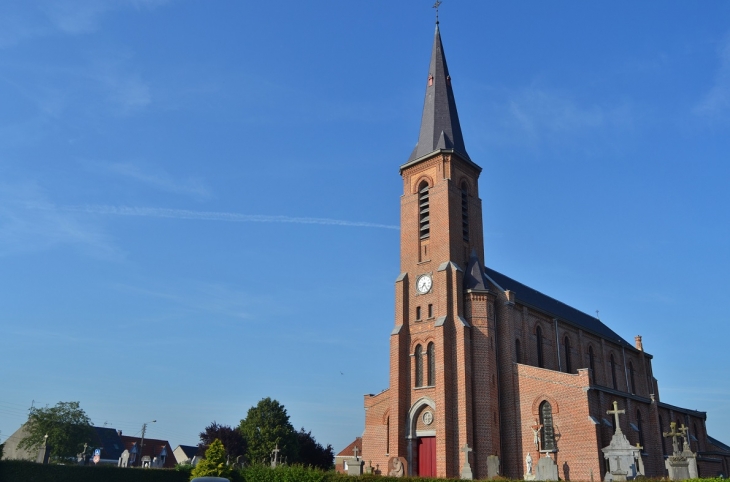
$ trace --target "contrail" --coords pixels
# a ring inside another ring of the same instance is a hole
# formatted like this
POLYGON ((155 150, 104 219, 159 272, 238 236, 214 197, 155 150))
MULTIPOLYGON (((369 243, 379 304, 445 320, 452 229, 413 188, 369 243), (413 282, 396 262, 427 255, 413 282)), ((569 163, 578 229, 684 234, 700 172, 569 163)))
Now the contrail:
POLYGON ((310 217, 299 217, 263 215, 256 215, 222 212, 197 211, 178 209, 97 205, 87 205, 85 206, 65 206, 57 208, 66 211, 108 215, 149 217, 214 221, 241 222, 284 223, 330 225, 400 230, 398 226, 374 223, 310 217))

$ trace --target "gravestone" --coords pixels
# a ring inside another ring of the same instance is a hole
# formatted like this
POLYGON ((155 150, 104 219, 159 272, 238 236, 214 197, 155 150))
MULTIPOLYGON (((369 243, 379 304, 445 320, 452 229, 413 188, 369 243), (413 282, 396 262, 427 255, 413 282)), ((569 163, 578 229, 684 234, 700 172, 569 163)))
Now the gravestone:
POLYGON ((487 477, 490 479, 495 477, 499 475, 499 471, 500 463, 499 457, 496 455, 491 455, 487 457, 487 477))
POLYGON ((347 461, 347 474, 357 476, 363 475, 364 460, 354 458, 347 461))
POLYGON ((279 464, 278 457, 279 452, 280 454, 280 450, 278 447, 278 443, 277 443, 275 448, 272 452, 271 459, 271 467, 274 468, 279 464))
POLYGON ((696 454, 692 452, 689 443, 688 428, 682 424, 679 430, 682 435, 683 439, 683 447, 682 456, 687 458, 688 464, 689 478, 694 479, 698 478, 698 472, 697 465, 696 454))
POLYGON ((39 450, 36 461, 38 463, 44 464, 48 464, 50 456, 51 450, 51 446, 45 443, 39 450))
POLYGON ((473 449, 468 446, 466 443, 461 449, 462 452, 464 452, 465 456, 464 464, 463 464, 461 472, 461 480, 473 480, 473 473, 469 461, 469 454, 473 449))
POLYGON ((676 422, 670 422, 670 432, 663 432, 663 437, 672 437, 673 455, 669 456, 665 461, 665 467, 668 471, 670 480, 686 480, 690 478, 689 459, 680 452, 678 438, 685 433, 686 435, 686 428, 682 427, 679 432, 677 429, 676 422))
POLYGON ((533 460, 530 453, 528 453, 525 460, 526 468, 526 470, 524 476, 524 480, 526 480, 531 481, 536 479, 536 476, 533 469, 533 460))
POLYGON ((556 464, 554 460, 550 457, 549 452, 544 455, 546 456, 539 459, 536 470, 536 480, 545 481, 558 481, 558 469, 556 464))
POLYGON ((126 448, 120 456, 118 466, 124 468, 128 467, 129 458, 130 456, 129 452, 126 448))
POLYGON ((645 475, 643 472, 643 461, 638 463, 641 459, 641 448, 630 444, 620 427, 619 415, 625 414, 625 410, 618 410, 618 402, 613 402, 614 410, 607 410, 607 414, 614 415, 614 419, 615 432, 608 447, 603 447, 602 451, 607 462, 608 469, 605 475, 604 481, 608 482, 613 481, 617 482, 621 481, 632 480, 641 475, 645 475))
POLYGON ((404 477, 407 473, 407 463, 404 457, 392 457, 388 463, 388 476, 397 478, 404 477))

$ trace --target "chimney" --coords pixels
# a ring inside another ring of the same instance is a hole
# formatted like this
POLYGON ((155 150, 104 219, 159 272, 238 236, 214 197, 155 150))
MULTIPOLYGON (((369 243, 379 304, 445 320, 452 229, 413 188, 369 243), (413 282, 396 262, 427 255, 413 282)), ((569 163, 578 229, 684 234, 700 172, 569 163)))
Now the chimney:
POLYGON ((122 435, 122 430, 117 430, 118 435, 121 437, 122 435))
POLYGON ((643 348, 642 339, 641 335, 637 335, 636 337, 635 335, 635 347, 640 351, 644 351, 643 348))

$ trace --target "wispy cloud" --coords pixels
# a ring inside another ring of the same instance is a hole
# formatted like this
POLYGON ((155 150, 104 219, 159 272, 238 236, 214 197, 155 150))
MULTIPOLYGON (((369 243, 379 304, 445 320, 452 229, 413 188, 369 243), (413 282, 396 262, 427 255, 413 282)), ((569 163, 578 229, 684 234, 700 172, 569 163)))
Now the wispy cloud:
POLYGON ((399 226, 367 222, 310 217, 293 217, 281 215, 264 215, 206 211, 198 211, 178 209, 146 207, 135 207, 100 205, 86 205, 84 206, 62 206, 57 209, 70 212, 106 215, 150 217, 210 221, 243 222, 278 223, 307 224, 341 226, 399 230, 399 226))
POLYGON ((192 195, 201 198, 206 198, 210 196, 209 190, 201 181, 191 178, 183 180, 175 178, 163 169, 152 166, 142 166, 136 163, 128 162, 112 162, 83 160, 79 161, 88 168, 94 171, 99 171, 140 182, 156 189, 168 192, 175 193, 192 195))
POLYGON ((720 46, 718 54, 719 58, 719 65, 712 88, 695 107, 694 112, 698 115, 710 117, 718 117, 730 110, 730 34, 728 34, 720 46))
POLYGON ((118 259, 121 255, 111 244, 104 233, 84 222, 71 212, 58 210, 47 199, 43 192, 36 184, 11 185, 0 184, 0 256, 23 252, 47 249, 60 245, 79 245, 84 247, 86 251, 97 257, 118 259))
POLYGON ((0 8, 0 48, 11 46, 27 39, 60 33, 74 35, 86 34, 98 30, 105 15, 116 10, 134 8, 139 10, 155 8, 168 2, 168 0, 41 0, 30 6, 23 2, 5 2, 0 8))

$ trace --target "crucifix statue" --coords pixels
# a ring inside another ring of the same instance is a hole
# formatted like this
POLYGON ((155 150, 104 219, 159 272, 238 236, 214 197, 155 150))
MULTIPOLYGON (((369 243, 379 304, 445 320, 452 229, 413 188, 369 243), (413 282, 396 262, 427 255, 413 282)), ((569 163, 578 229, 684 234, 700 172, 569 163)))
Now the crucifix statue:
POLYGON ((677 431, 677 426, 676 422, 670 422, 670 432, 663 432, 663 437, 672 437, 673 451, 673 455, 677 456, 680 452, 678 438, 682 434, 677 431))
POLYGON ((278 455, 280 451, 279 447, 278 449, 278 444, 277 442, 276 447, 273 451, 272 449, 272 464, 271 462, 272 467, 276 467, 277 465, 278 459, 278 455))
POLYGON ((359 450, 357 446, 355 446, 353 450, 354 454, 356 460, 358 460, 358 456, 359 450))
POLYGON ((535 445, 537 450, 539 451, 540 435, 540 431, 542 430, 543 426, 544 425, 539 424, 537 419, 536 421, 535 419, 535 424, 531 427, 530 427, 533 433, 533 442, 535 445))
POLYGON ((615 433, 620 434, 622 433, 620 426, 619 419, 619 415, 621 414, 625 414, 625 410, 619 410, 618 407, 618 403, 617 401, 613 401, 613 405, 614 409, 613 410, 609 410, 608 409, 607 414, 612 415, 614 415, 615 421, 616 430, 615 433))
POLYGON ((688 427, 687 427, 683 424, 681 424, 681 426, 678 430, 681 435, 683 439, 683 450, 690 451, 689 444, 688 431, 688 427))

